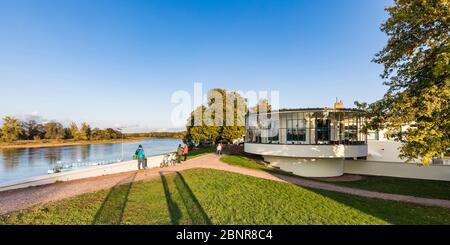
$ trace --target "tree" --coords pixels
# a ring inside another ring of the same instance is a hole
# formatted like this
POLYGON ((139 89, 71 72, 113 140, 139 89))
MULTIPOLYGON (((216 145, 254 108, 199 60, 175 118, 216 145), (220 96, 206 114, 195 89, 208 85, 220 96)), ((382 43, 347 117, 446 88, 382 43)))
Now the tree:
POLYGON ((36 127, 36 133, 33 138, 33 140, 40 140, 45 138, 45 130, 44 125, 40 124, 37 124, 36 127))
POLYGON ((388 86, 388 90, 382 99, 368 106, 368 115, 371 119, 367 125, 369 129, 387 129, 387 136, 403 143, 400 157, 410 160, 421 157, 424 164, 430 163, 432 158, 442 156, 450 145, 450 46, 449 42, 450 22, 449 0, 396 0, 395 5, 386 8, 390 16, 388 20, 382 25, 381 30, 387 34, 389 38, 387 45, 374 57, 374 62, 384 65, 384 71, 381 77, 386 80, 384 84, 388 86), (408 124, 409 128, 405 129, 408 124))
POLYGON ((45 134, 45 139, 54 139, 59 140, 63 139, 65 135, 65 132, 64 128, 61 123, 60 123, 53 121, 47 122, 49 123, 44 124, 45 134))
POLYGON ((73 139, 73 136, 71 131, 70 128, 64 128, 64 139, 73 139))
POLYGON ((195 125, 194 115, 201 111, 203 114, 206 110, 206 106, 201 106, 194 110, 191 114, 186 127, 187 128, 186 132, 183 136, 183 141, 186 143, 196 143, 200 144, 205 142, 209 142, 214 143, 216 142, 219 135, 219 128, 212 126, 207 126, 202 121, 201 125, 195 125))
POLYGON ((76 140, 80 140, 81 136, 80 132, 78 128, 78 127, 75 122, 72 122, 69 127, 70 133, 73 139, 76 140))
POLYGON ((112 129, 113 128, 108 128, 104 130, 105 132, 105 139, 117 139, 122 138, 122 133, 120 131, 112 129))
POLYGON ((233 141, 242 138, 245 134, 245 127, 239 126, 226 126, 222 128, 220 136, 221 137, 221 141, 231 143, 233 143, 233 141))
POLYGON ((98 128, 94 128, 93 130, 92 128, 91 135, 91 139, 94 140, 99 140, 103 139, 104 135, 103 137, 103 131, 98 128))
POLYGON ((36 140, 44 138, 45 134, 45 131, 43 125, 38 123, 34 120, 28 120, 28 121, 23 123, 23 126, 25 139, 30 140, 36 140))
POLYGON ((262 113, 271 112, 272 108, 272 107, 268 100, 266 99, 261 99, 255 106, 250 109, 251 112, 260 113, 262 113))
MULTIPOLYGON (((0 140, 3 141, 9 142, 22 139, 27 140, 52 139, 60 140, 63 139, 86 140, 103 140, 118 139, 122 138, 122 132, 109 128, 104 129, 104 130, 96 128, 92 130, 89 124, 82 123, 80 130, 74 121, 65 129, 61 123, 54 121, 50 121, 44 125, 40 124, 33 120, 29 120, 26 122, 22 122, 18 119, 11 117, 5 117, 3 125, 0 129, 0 140)), ((179 133, 151 133, 146 135, 155 134, 157 138, 162 134, 171 137, 175 136, 179 137, 182 133, 178 132, 179 133)))
POLYGON ((91 134, 91 130, 90 125, 86 123, 82 123, 80 131, 80 140, 90 140, 91 134))
POLYGON ((12 117, 7 116, 3 118, 3 125, 1 130, 2 132, 2 141, 9 142, 15 141, 21 139, 24 135, 24 131, 22 127, 22 124, 19 119, 12 117))
POLYGON ((239 93, 227 91, 224 89, 216 88, 209 91, 207 105, 198 107, 191 113, 186 126, 186 131, 183 135, 183 141, 187 143, 199 143, 208 142, 215 143, 219 142, 230 143, 237 139, 241 138, 244 134, 245 130, 245 123, 244 119, 247 108, 245 99, 239 93), (202 115, 200 124, 196 125, 195 116, 202 115))

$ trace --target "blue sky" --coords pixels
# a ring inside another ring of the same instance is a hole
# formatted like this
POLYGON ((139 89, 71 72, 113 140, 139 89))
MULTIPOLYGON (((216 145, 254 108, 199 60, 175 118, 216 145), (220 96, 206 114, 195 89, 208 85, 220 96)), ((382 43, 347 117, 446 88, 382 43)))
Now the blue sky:
POLYGON ((393 2, 385 0, 294 0, 268 1, 264 0, 156 1, 108 0, 100 1, 82 0, 40 1, 0 0, 0 116, 9 115, 21 116, 31 114, 61 121, 86 121, 100 127, 128 125, 130 131, 171 127, 170 114, 175 105, 170 102, 172 93, 178 90, 193 92, 193 82, 202 82, 205 92, 210 88, 221 87, 232 90, 279 90, 281 107, 313 107, 332 106, 336 97, 343 100, 347 106, 352 106, 354 100, 373 102, 384 94, 385 89, 379 76, 383 67, 370 62, 375 53, 383 47, 388 38, 378 29, 387 16, 383 8, 393 2))

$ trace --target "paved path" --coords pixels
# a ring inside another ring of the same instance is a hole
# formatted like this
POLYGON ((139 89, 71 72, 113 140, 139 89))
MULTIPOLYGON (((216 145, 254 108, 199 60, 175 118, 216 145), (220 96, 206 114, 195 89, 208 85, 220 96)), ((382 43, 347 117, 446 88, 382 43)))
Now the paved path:
POLYGON ((159 177, 161 173, 185 170, 195 168, 206 168, 226 171, 282 182, 287 182, 304 187, 345 193, 364 197, 384 199, 384 200, 397 201, 432 206, 450 208, 450 200, 445 200, 415 197, 404 195, 390 194, 339 186, 327 183, 289 176, 282 175, 230 165, 221 162, 215 154, 209 154, 204 156, 198 157, 176 166, 163 168, 156 168, 145 170, 89 178, 22 189, 0 192, 0 214, 8 213, 13 211, 20 210, 39 204, 55 201, 82 194, 110 188, 114 186, 135 181, 151 179, 159 177))

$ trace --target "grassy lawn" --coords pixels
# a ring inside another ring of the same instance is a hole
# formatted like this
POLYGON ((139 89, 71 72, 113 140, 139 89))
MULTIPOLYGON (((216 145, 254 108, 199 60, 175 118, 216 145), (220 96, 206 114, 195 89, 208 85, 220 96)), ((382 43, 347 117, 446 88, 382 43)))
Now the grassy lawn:
POLYGON ((210 146, 206 147, 201 147, 195 148, 190 150, 187 158, 188 160, 193 158, 208 154, 209 153, 215 152, 215 147, 213 146, 210 146))
POLYGON ((244 156, 238 155, 225 155, 220 158, 220 160, 223 162, 227 163, 231 165, 240 166, 252 169, 265 170, 269 170, 272 169, 266 166, 267 165, 260 164, 255 161, 244 156))
POLYGON ((370 176, 365 176, 365 178, 361 180, 346 182, 333 182, 333 184, 363 189, 368 190, 381 192, 398 194, 411 195, 421 197, 444 199, 450 200, 450 182, 446 181, 421 180, 417 179, 399 178, 393 177, 370 176))
POLYGON ((239 166, 248 168, 253 169, 260 170, 277 173, 288 175, 293 175, 289 173, 278 169, 272 168, 263 164, 258 163, 254 160, 244 156, 238 155, 225 155, 220 158, 221 161, 231 165, 239 166))
POLYGON ((0 223, 7 224, 436 224, 441 223, 450 224, 450 214, 449 209, 430 207, 358 197, 344 194, 321 191, 313 191, 285 183, 281 183, 233 173, 207 169, 195 169, 163 176, 153 180, 122 185, 111 189, 82 195, 20 212, 16 212, 0 217, 0 223))
POLYGON ((275 168, 271 167, 270 165, 266 165, 261 163, 259 163, 252 159, 241 155, 225 155, 220 158, 221 161, 230 165, 238 166, 253 169, 265 171, 271 173, 279 174, 298 177, 298 176, 293 174, 293 173, 288 172, 275 168))
MULTIPOLYGON (((312 179, 317 181, 321 181, 337 185, 387 193, 410 195, 420 197, 445 199, 450 200, 450 182, 443 181, 424 180, 392 177, 370 176, 364 176, 365 178, 361 180, 344 182, 329 182, 322 180, 312 179)), ((257 169, 281 174, 292 175, 292 174, 279 170, 268 167, 246 157, 237 155, 230 155, 221 157, 222 161, 231 165, 235 165, 253 169, 257 169)))

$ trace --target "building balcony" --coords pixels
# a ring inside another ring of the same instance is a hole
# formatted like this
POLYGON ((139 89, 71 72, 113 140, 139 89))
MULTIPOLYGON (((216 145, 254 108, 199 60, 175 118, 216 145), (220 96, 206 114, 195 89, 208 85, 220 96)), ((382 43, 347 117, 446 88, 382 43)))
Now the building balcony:
POLYGON ((332 145, 330 144, 317 145, 301 144, 274 144, 252 143, 244 143, 244 151, 249 153, 258 154, 264 156, 292 157, 301 158, 356 158, 367 157, 368 151, 367 144, 355 144, 351 145, 337 144, 332 145))

